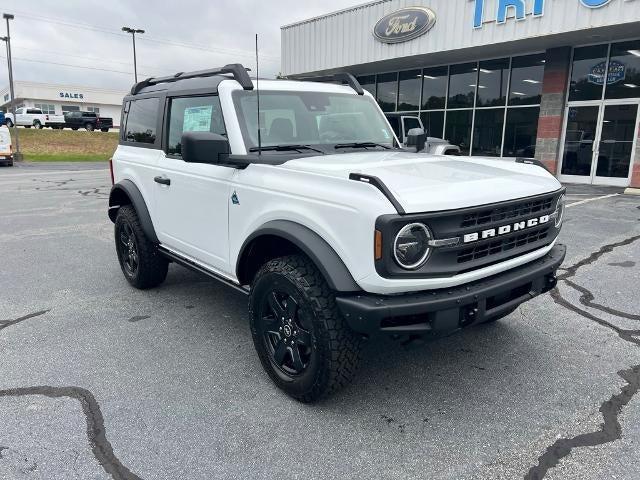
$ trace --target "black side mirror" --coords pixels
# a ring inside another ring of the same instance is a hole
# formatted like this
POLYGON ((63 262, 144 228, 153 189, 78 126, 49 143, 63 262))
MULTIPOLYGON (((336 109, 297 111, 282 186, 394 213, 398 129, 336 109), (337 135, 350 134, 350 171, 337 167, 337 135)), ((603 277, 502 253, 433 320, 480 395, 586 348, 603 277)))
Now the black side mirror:
POLYGON ((221 163, 223 159, 220 155, 226 155, 230 154, 230 146, 227 138, 219 134, 203 131, 183 132, 181 139, 181 148, 182 158, 185 162, 196 163, 209 163, 214 164, 221 163))
POLYGON ((424 149, 427 138, 426 132, 421 128, 413 128, 408 131, 407 138, 406 146, 408 147, 415 146, 416 152, 420 152, 424 149))

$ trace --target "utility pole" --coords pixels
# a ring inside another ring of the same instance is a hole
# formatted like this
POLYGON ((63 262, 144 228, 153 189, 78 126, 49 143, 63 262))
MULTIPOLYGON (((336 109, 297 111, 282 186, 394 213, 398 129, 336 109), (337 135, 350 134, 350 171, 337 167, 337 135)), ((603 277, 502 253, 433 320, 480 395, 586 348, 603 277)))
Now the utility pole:
POLYGON ((17 128, 16 120, 14 86, 13 78, 10 39, 10 31, 9 20, 15 19, 13 14, 3 13, 3 18, 6 20, 7 34, 3 39, 6 43, 7 50, 8 72, 9 77, 10 99, 10 106, 12 114, 13 114, 15 139, 16 149, 13 155, 14 161, 22 161, 22 155, 20 151, 18 127, 17 128))
POLYGON ((137 29, 124 26, 126 27, 122 27, 122 31, 132 34, 133 48, 134 70, 134 78, 136 83, 138 82, 137 73, 136 47, 135 42, 135 37, 136 33, 141 34, 145 33, 145 30, 141 29, 137 29))

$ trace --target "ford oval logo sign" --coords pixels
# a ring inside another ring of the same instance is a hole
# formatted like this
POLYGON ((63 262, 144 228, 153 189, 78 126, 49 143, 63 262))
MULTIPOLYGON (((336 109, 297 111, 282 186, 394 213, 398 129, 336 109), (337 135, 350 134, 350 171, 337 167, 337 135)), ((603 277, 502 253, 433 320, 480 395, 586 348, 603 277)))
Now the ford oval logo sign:
POLYGON ((418 37, 428 32, 434 25, 436 21, 436 16, 432 9, 422 7, 409 7, 398 10, 386 15, 377 22, 374 28, 373 33, 377 40, 386 43, 398 43, 408 41, 418 37))

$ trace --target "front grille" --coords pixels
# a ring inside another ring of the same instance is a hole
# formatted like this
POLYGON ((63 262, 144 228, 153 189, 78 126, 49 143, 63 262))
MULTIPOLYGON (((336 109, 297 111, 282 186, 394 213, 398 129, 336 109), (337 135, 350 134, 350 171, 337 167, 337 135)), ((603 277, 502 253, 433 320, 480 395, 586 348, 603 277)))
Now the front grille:
POLYGON ((551 209, 553 205, 553 196, 545 198, 526 201, 503 207, 497 207, 466 214, 463 218, 460 227, 465 228, 490 224, 532 215, 551 209))
POLYGON ((506 238, 464 249, 458 252, 457 262, 460 264, 476 260, 512 250, 516 248, 523 247, 529 244, 537 242, 546 238, 549 232, 549 227, 529 231, 523 234, 506 238))

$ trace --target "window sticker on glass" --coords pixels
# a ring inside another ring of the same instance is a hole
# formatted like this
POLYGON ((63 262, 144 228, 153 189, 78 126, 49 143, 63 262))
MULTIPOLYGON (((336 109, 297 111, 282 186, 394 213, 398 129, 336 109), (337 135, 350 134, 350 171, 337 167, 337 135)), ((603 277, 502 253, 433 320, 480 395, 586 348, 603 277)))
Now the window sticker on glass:
POLYGON ((186 108, 184 114, 183 131, 210 131, 211 127, 212 109, 213 108, 210 104, 209 106, 202 106, 186 108))

